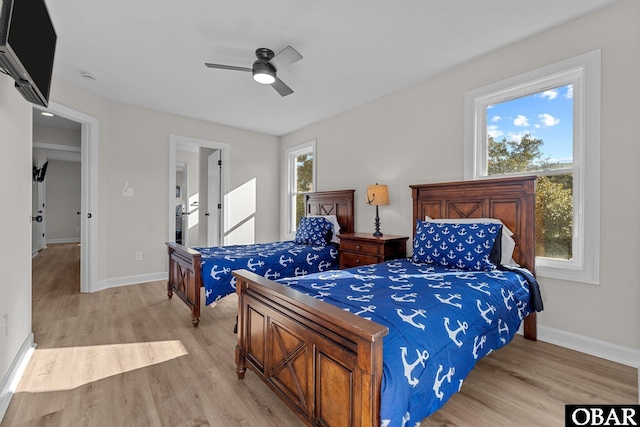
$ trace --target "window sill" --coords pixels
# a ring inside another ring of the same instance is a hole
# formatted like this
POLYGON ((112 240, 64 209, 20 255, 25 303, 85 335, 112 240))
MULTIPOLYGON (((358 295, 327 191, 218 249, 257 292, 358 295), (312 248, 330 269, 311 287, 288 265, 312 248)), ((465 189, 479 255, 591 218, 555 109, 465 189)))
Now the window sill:
POLYGON ((599 285, 599 273, 596 268, 586 268, 562 266, 564 267, 537 264, 535 271, 537 277, 542 277, 563 280, 583 283, 599 285))

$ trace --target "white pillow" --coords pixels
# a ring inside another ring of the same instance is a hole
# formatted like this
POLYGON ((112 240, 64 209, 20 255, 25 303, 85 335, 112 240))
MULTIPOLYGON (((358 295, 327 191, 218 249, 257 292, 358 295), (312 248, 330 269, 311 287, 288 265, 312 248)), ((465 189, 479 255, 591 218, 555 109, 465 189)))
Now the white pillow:
POLYGON ((509 228, 505 226, 501 220, 496 218, 466 218, 444 219, 433 219, 426 215, 425 220, 430 222, 439 223, 484 223, 482 222, 501 224, 503 225, 501 243, 501 264, 506 265, 518 265, 512 257, 515 246, 515 242, 512 237, 513 233, 509 228))
POLYGON ((339 240, 337 236, 340 233, 341 229, 340 225, 337 219, 336 215, 306 215, 309 217, 323 217, 329 220, 333 225, 332 235, 331 242, 335 243, 339 243, 339 240))

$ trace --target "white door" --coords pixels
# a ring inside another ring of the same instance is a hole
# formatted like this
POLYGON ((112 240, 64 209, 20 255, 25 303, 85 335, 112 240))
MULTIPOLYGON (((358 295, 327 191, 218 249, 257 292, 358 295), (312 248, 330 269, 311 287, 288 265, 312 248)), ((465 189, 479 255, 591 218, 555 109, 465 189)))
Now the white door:
POLYGON ((208 157, 208 203, 206 215, 207 219, 207 236, 208 242, 207 246, 219 246, 221 241, 220 237, 221 225, 221 211, 222 207, 221 192, 221 172, 222 168, 221 159, 221 151, 217 150, 208 157))
POLYGON ((37 190, 37 202, 32 216, 35 222, 36 244, 36 252, 46 248, 45 209, 46 204, 45 201, 45 182, 36 182, 37 190))
POLYGON ((176 208, 175 212, 176 218, 176 242, 185 246, 189 245, 189 224, 188 220, 189 204, 189 196, 188 181, 189 167, 188 163, 180 163, 176 165, 176 208))

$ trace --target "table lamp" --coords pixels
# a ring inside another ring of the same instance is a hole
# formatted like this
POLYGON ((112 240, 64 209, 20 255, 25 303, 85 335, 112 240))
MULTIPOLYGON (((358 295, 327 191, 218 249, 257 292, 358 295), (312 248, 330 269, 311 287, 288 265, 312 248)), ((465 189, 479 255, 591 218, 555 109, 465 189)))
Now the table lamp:
POLYGON ((371 185, 367 187, 366 204, 372 205, 376 207, 375 228, 373 235, 377 237, 383 235, 380 231, 380 223, 378 210, 378 206, 383 205, 389 205, 389 198, 387 185, 379 185, 377 182, 375 185, 371 185))

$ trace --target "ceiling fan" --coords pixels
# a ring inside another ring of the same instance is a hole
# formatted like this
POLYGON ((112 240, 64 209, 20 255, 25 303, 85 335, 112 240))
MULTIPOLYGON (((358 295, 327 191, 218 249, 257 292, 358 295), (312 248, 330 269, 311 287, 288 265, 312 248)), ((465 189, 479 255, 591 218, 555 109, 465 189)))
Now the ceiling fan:
POLYGON ((252 68, 243 67, 220 64, 205 63, 206 67, 213 68, 241 71, 252 72, 254 80, 262 84, 269 84, 283 97, 293 93, 293 90, 283 82, 276 75, 277 71, 303 58, 293 47, 287 46, 275 56, 273 51, 267 48, 258 48, 255 52, 257 59, 253 64, 252 68))

